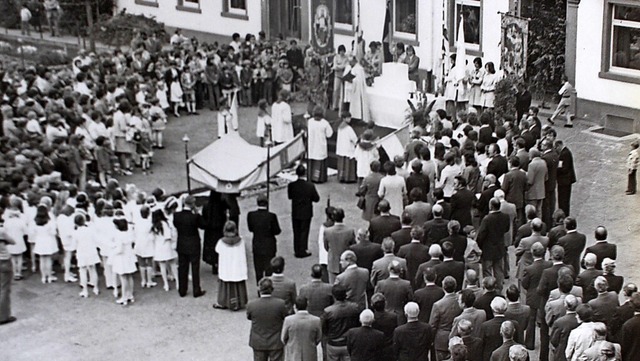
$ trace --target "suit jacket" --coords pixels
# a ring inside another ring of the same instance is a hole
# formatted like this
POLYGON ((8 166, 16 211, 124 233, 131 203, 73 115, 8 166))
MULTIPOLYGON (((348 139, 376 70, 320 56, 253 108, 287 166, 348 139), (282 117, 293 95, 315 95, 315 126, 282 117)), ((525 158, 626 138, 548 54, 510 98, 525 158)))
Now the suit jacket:
POLYGON ((594 287, 594 279, 603 274, 603 272, 599 270, 595 269, 587 269, 580 273, 577 277, 575 283, 578 286, 582 287, 583 293, 583 302, 586 303, 593 299, 597 297, 597 292, 594 287))
POLYGON ((493 143, 494 143, 493 132, 492 128, 489 126, 481 126, 478 131, 478 142, 481 142, 487 146, 493 143))
POLYGON ((323 282, 319 279, 314 279, 302 286, 299 291, 299 296, 305 298, 307 301, 307 309, 311 315, 321 316, 325 308, 329 306, 333 303, 332 289, 332 285, 323 282))
POLYGON ((497 349, 493 351, 490 357, 490 361, 509 361, 509 348, 512 346, 518 344, 513 340, 507 340, 502 343, 497 349))
POLYGON ((414 292, 414 300, 419 306, 420 313, 418 317, 421 322, 429 322, 430 317, 433 307, 436 302, 444 297, 445 293, 443 289, 434 284, 430 284, 414 292))
POLYGON ((456 190, 454 194, 451 197, 451 202, 450 200, 451 208, 451 220, 456 220, 461 224, 461 229, 468 225, 472 225, 472 215, 471 213, 473 205, 476 199, 474 193, 465 187, 461 189, 456 190))
POLYGON ((640 339, 637 337, 640 333, 640 315, 635 315, 630 319, 623 324, 621 334, 620 343, 622 350, 622 361, 635 361, 638 355, 640 355, 640 339))
MULTIPOLYGON (((595 268, 598 270, 602 270, 602 261, 606 258, 610 258, 616 261, 617 255, 617 246, 606 241, 600 241, 589 247, 587 247, 584 254, 591 253, 595 254, 597 258, 595 268)), ((584 262, 581 263, 584 265, 584 262)))
POLYGON ((482 252, 481 260, 497 261, 505 257, 506 249, 504 242, 505 233, 509 232, 510 224, 509 216, 499 211, 490 213, 481 221, 476 240, 482 252))
POLYGON ((246 311, 247 317, 252 323, 250 334, 249 346, 256 350, 278 350, 283 348, 283 344, 281 338, 281 332, 285 317, 289 314, 284 301, 278 298, 268 296, 249 301, 246 306, 246 311))
MULTIPOLYGON (((605 342, 608 342, 605 340, 596 340, 593 345, 584 351, 580 357, 580 361, 598 361, 603 359, 602 354, 602 350, 605 342)), ((613 344, 614 350, 614 360, 621 360, 621 348, 619 344, 615 343, 613 344)))
POLYGON ((463 342, 467 349, 467 361, 482 361, 483 352, 482 351, 483 343, 481 338, 472 336, 464 336, 462 338, 463 342))
POLYGON ((447 227, 448 223, 448 219, 438 218, 434 218, 424 223, 423 227, 424 233, 422 243, 428 245, 435 243, 440 243, 441 240, 449 235, 447 227))
MULTIPOLYGON (((514 242, 514 246, 518 247, 519 244, 522 239, 528 237, 532 235, 531 221, 529 221, 524 224, 518 228, 514 242)), ((543 236, 547 235, 547 229, 546 225, 543 221, 542 224, 542 228, 541 235, 543 236)))
POLYGON ((597 322, 601 322, 608 326, 613 317, 617 308, 619 307, 619 302, 618 295, 612 291, 599 294, 595 299, 589 301, 588 304, 592 307, 593 311, 593 321, 597 322))
MULTIPOLYGON (((567 233, 566 229, 563 223, 562 223, 555 226, 550 229, 547 235, 549 238, 549 244, 548 248, 551 249, 555 245, 557 245, 560 238, 564 237, 567 233)), ((565 251, 565 263, 566 261, 566 249, 565 251)), ((569 262, 566 263, 570 264, 569 262)))
POLYGON ((564 259, 564 263, 568 264, 573 266, 576 273, 579 269, 581 255, 586 245, 586 235, 576 232, 571 232, 573 233, 568 233, 564 236, 559 238, 557 244, 563 247, 565 252, 564 259))
POLYGON ((490 200, 494 197, 494 192, 500 188, 495 184, 482 191, 480 197, 477 202, 477 208, 480 213, 481 218, 489 214, 489 204, 490 200))
POLYGON ((450 334, 450 338, 456 336, 460 336, 457 328, 459 321, 463 319, 470 321, 472 323, 473 327, 470 335, 475 338, 480 335, 480 325, 486 321, 486 313, 484 310, 473 307, 463 309, 461 314, 454 318, 454 320, 450 334))
POLYGON ((523 131, 520 136, 525 140, 525 148, 527 152, 535 145, 537 139, 534 134, 527 129, 528 130, 523 130, 523 131))
POLYGON ((510 224, 509 231, 506 233, 504 238, 505 246, 507 247, 512 246, 515 235, 516 230, 515 229, 516 225, 517 209, 515 205, 506 201, 501 201, 500 209, 499 210, 503 213, 509 215, 510 224))
POLYGON ((528 190, 526 194, 526 200, 540 200, 545 198, 545 183, 548 178, 548 171, 546 162, 540 158, 536 157, 530 161, 527 172, 527 176, 528 190))
POLYGON ((405 181, 407 194, 409 194, 413 188, 417 188, 422 190, 423 194, 423 201, 427 203, 427 196, 430 190, 430 181, 429 176, 421 172, 419 173, 411 172, 405 181))
POLYGON ((392 352, 393 342, 393 337, 394 331, 398 325, 398 319, 396 314, 391 312, 385 311, 374 311, 374 321, 372 325, 373 328, 383 332, 385 336, 385 355, 390 351, 392 352))
POLYGON ((506 201, 515 205, 517 209, 522 209, 525 205, 525 195, 528 188, 527 179, 527 174, 520 169, 514 170, 513 169, 506 173, 500 186, 505 193, 505 199, 506 201))
POLYGON ((412 282, 412 286, 416 289, 415 276, 419 265, 429 260, 430 256, 428 252, 428 247, 418 242, 412 242, 412 243, 402 246, 398 252, 397 256, 404 258, 407 263, 407 278, 412 282))
POLYGON ((463 279, 464 281, 465 266, 464 262, 457 261, 453 260, 446 260, 441 263, 435 266, 434 269, 437 275, 436 283, 438 286, 442 286, 442 282, 446 276, 452 276, 456 281, 456 291, 460 291, 462 289, 463 279))
MULTIPOLYGON (((503 322, 508 321, 504 316, 499 316, 484 322, 481 326, 480 331, 481 336, 480 337, 483 341, 483 361, 491 361, 491 354, 503 344, 502 336, 500 334, 500 328, 503 322)), ((518 330, 519 326, 516 321, 510 321, 514 323, 515 328, 518 330)), ((519 339, 515 340, 519 342, 519 339)))
POLYGON ((436 350, 443 351, 448 351, 448 345, 449 335, 452 329, 453 322, 456 317, 462 313, 462 310, 459 305, 457 294, 452 293, 450 294, 445 294, 445 296, 434 304, 430 316, 429 323, 435 332, 434 346, 436 350))
POLYGON ((525 268, 533 263, 533 256, 531 252, 531 246, 536 243, 540 243, 546 248, 549 243, 549 238, 544 236, 538 235, 532 235, 522 239, 519 243, 515 251, 517 268, 516 277, 518 278, 522 277, 525 268))
POLYGON ((355 231, 351 228, 342 223, 337 223, 332 226, 324 230, 324 242, 325 248, 328 252, 328 263, 327 267, 329 272, 336 273, 340 272, 340 255, 350 247, 348 246, 355 244, 355 231))
POLYGON ((493 312, 490 306, 491 303, 494 298, 498 297, 505 298, 499 294, 495 291, 485 291, 481 296, 476 299, 473 306, 478 309, 485 311, 486 317, 486 321, 494 318, 493 312))
POLYGON ((551 290, 557 288, 558 272, 562 267, 566 267, 573 268, 567 264, 561 263, 557 263, 548 268, 543 270, 537 290, 538 290, 538 294, 541 298, 541 304, 540 308, 543 309, 549 297, 551 290))
POLYGON ((613 342, 620 342, 620 332, 624 323, 633 317, 634 313, 634 308, 629 300, 627 301, 617 308, 611 320, 608 325, 609 329, 609 334, 613 342))
POLYGON ((555 191, 557 183, 557 171, 559 157, 558 159, 558 153, 552 149, 547 151, 542 155, 542 159, 546 162, 548 173, 547 181, 545 183, 545 190, 547 193, 550 192, 555 191))
POLYGON ((425 283, 424 279, 424 275, 426 274, 428 268, 433 268, 443 262, 438 258, 433 258, 419 265, 415 275, 413 279, 414 279, 415 288, 413 289, 418 289, 424 287, 425 283))
POLYGON ((349 267, 336 277, 335 284, 339 284, 345 286, 347 289, 347 300, 356 304, 362 309, 366 308, 367 304, 366 293, 367 287, 369 283, 369 272, 366 268, 357 267, 349 267))
POLYGON ((563 186, 571 185, 576 182, 576 176, 574 166, 572 153, 568 148, 564 147, 559 154, 557 172, 557 184, 563 186))
MULTIPOLYGON (((451 207, 450 203, 444 200, 437 200, 434 205, 436 204, 441 205, 443 209, 442 218, 448 220, 450 219, 451 211, 451 207)), ((434 218, 433 213, 429 213, 428 220, 430 220, 434 218)))
POLYGON ((607 274, 603 275, 608 282, 608 287, 607 291, 613 291, 617 293, 618 295, 621 291, 623 286, 624 281, 624 277, 612 274, 607 274))
POLYGON ((411 226, 420 225, 424 224, 429 218, 432 213, 432 207, 430 203, 422 202, 414 202, 406 206, 404 210, 406 212, 411 216, 412 222, 411 226))
POLYGON ((410 322, 395 329, 393 338, 394 342, 394 350, 395 360, 400 361, 428 361, 429 351, 434 341, 434 336, 432 328, 429 324, 421 321, 410 322))
POLYGON ((371 361, 380 360, 379 356, 384 346, 385 338, 383 332, 367 326, 361 326, 363 327, 353 328, 346 332, 347 344, 347 350, 350 356, 350 359, 354 361, 371 361))
POLYGON ((297 294, 295 282, 287 277, 281 274, 274 274, 270 277, 273 284, 273 289, 272 296, 284 300, 289 314, 293 314, 293 307, 297 294))
POLYGON ((204 220, 202 216, 190 210, 184 210, 174 214, 173 223, 177 232, 177 252, 186 255, 199 255, 201 251, 201 247, 199 229, 204 229, 204 220))
POLYGON ((387 279, 389 275, 388 267, 391 262, 395 261, 399 262, 403 271, 400 277, 406 278, 406 260, 402 258, 396 256, 392 254, 385 254, 384 256, 374 261, 372 267, 370 279, 372 285, 375 287, 378 282, 382 280, 387 279))
POLYGON ((487 169, 487 174, 491 174, 495 175, 496 179, 498 179, 504 174, 508 172, 508 162, 505 157, 500 155, 495 155, 488 164, 487 169))
POLYGON ((286 317, 284 321, 282 332, 282 340, 285 350, 285 360, 317 361, 317 346, 322 339, 321 321, 319 317, 313 315, 306 311, 298 311, 297 313, 286 317))
POLYGON ((304 179, 300 178, 294 182, 288 184, 288 197, 291 201, 292 208, 291 213, 293 219, 300 220, 305 220, 313 218, 313 203, 319 201, 320 199, 314 184, 304 179))
POLYGON ((402 225, 398 216, 392 215, 381 215, 375 217, 371 219, 369 226, 370 240, 374 243, 381 244, 384 238, 391 236, 392 233, 400 229, 402 225))
POLYGON ((371 272, 372 266, 374 261, 382 257, 383 257, 384 253, 380 245, 367 240, 365 241, 361 241, 349 247, 349 249, 353 251, 356 254, 358 267, 366 268, 367 270, 371 272))
POLYGON ((275 257, 277 250, 277 244, 276 235, 280 235, 281 231, 277 217, 275 214, 264 209, 259 209, 255 211, 249 212, 247 216, 247 223, 249 231, 253 233, 252 249, 254 255, 262 255, 266 257, 275 257))
POLYGON ((413 300, 413 290, 409 281, 398 278, 391 278, 392 277, 379 281, 375 288, 375 293, 382 293, 386 299, 386 311, 395 312, 399 320, 405 322, 404 310, 404 306, 409 302, 413 300))
POLYGON ((391 233, 391 237, 394 241, 394 254, 397 254, 399 250, 402 246, 410 243, 412 238, 411 235, 411 226, 404 226, 397 230, 391 233))
POLYGON ((467 247, 467 240, 465 236, 460 234, 456 234, 448 236, 440 241, 440 246, 446 242, 451 242, 454 247, 453 259, 456 261, 465 262, 464 254, 467 247))
POLYGON ((521 340, 524 340, 524 333, 527 328, 529 320, 530 308, 528 305, 524 305, 519 302, 517 303, 509 303, 505 316, 508 320, 516 321, 520 327, 516 331, 518 337, 515 337, 521 340))
MULTIPOLYGON (((526 148, 526 144, 524 149, 520 149, 514 152, 514 156, 518 158, 520 161, 520 169, 521 169, 526 172, 528 168, 528 166, 530 159, 528 152, 530 148, 526 148)), ((525 143, 528 141, 523 136, 523 139, 525 139, 525 143)))
POLYGON ((524 269, 522 280, 522 287, 527 290, 526 303, 529 306, 533 309, 539 309, 541 304, 541 296, 538 292, 538 287, 544 270, 552 266, 552 262, 540 259, 535 261, 524 269))
POLYGON ((579 326, 575 312, 572 312, 561 317, 554 322, 550 330, 550 344, 553 345, 553 349, 554 361, 566 361, 565 350, 567 346, 569 336, 572 330, 579 326))

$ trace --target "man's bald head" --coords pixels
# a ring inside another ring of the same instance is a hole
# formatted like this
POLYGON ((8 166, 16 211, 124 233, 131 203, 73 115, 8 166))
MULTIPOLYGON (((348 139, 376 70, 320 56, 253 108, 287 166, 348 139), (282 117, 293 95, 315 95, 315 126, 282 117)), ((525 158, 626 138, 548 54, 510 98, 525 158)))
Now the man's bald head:
POLYGON ((597 241, 607 240, 608 234, 607 229, 603 226, 598 226, 595 230, 595 237, 597 241))

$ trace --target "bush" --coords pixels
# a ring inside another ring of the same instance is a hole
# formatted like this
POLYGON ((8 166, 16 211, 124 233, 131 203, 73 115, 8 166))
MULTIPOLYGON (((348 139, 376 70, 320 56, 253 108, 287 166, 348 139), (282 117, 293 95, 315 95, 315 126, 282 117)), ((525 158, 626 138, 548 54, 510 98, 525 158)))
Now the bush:
POLYGON ((515 105, 516 101, 516 86, 518 79, 514 76, 506 76, 497 83, 495 89, 495 94, 494 111, 497 120, 503 119, 505 115, 514 116, 516 113, 515 105))
POLYGON ((62 50, 46 50, 38 55, 38 63, 46 66, 67 65, 71 63, 72 58, 68 54, 68 53, 62 50))
MULTIPOLYGON (((153 18, 142 15, 135 15, 124 13, 119 14, 99 22, 96 26, 95 40, 111 46, 119 47, 125 45, 129 45, 137 32, 143 31, 149 34, 154 32, 160 34, 165 34, 164 24, 157 21, 153 18)), ((162 35, 158 38, 162 40, 162 35)))
POLYGON ((20 3, 15 0, 0 0, 0 13, 2 13, 2 20, 0 25, 6 28, 19 28, 20 24, 19 13, 20 3))

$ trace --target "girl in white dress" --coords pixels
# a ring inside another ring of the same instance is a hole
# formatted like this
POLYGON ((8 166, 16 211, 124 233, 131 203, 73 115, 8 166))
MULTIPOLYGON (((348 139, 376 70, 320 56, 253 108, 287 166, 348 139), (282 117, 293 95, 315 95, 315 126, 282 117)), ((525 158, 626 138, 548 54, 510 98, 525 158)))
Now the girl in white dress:
POLYGON ((487 62, 485 66, 486 72, 481 86, 482 96, 481 98, 482 100, 483 109, 494 109, 495 92, 495 88, 499 78, 495 70, 494 64, 491 62, 487 62))
POLYGON ((102 262, 104 276, 107 289, 112 289, 114 293, 114 297, 118 296, 117 285, 118 287, 117 279, 114 275, 110 259, 112 255, 114 236, 115 232, 117 231, 113 222, 113 218, 114 210, 112 204, 106 203, 101 212, 99 212, 96 218, 89 226, 93 233, 95 242, 99 250, 102 262))
POLYGON ((260 99, 258 102, 259 113, 258 114, 256 128, 256 134, 260 141, 260 146, 264 147, 267 141, 271 142, 271 124, 272 120, 270 115, 267 109, 268 105, 267 101, 264 99, 260 99))
POLYGON ((56 236, 56 223, 50 218, 48 206, 41 204, 37 208, 36 215, 29 229, 31 233, 29 237, 35 244, 34 251, 39 257, 39 263, 42 283, 49 283, 54 282, 58 279, 52 275, 52 256, 58 252, 58 246, 56 236))
POLYGON ((164 213, 160 208, 152 213, 151 232, 153 236, 154 250, 154 260, 159 263, 165 291, 169 291, 169 284, 167 270, 168 263, 175 258, 173 249, 172 248, 172 241, 170 228, 164 213))
POLYGON ((177 248, 177 230, 173 223, 173 215, 179 207, 178 200, 174 196, 170 196, 165 200, 164 205, 164 210, 165 216, 171 232, 171 243, 173 259, 169 261, 169 264, 171 272, 168 276, 169 281, 175 280, 177 289, 179 284, 178 269, 178 265, 177 261, 178 257, 177 248))
MULTIPOLYGON (((28 197, 27 202, 27 207, 25 207, 24 212, 25 218, 28 228, 32 223, 35 217, 37 210, 38 199, 35 197, 28 197)), ((29 246, 31 265, 31 269, 34 274, 37 268, 36 264, 35 243, 34 239, 30 235, 30 231, 27 232, 28 238, 27 239, 29 246)))
POLYGON ((11 255, 14 278, 14 280, 22 280, 22 254, 27 250, 25 242, 25 239, 28 233, 27 222, 25 216, 22 212, 22 201, 19 197, 13 196, 9 200, 10 206, 3 213, 4 228, 8 236, 14 240, 16 244, 7 244, 7 250, 11 255))
POLYGON ((170 99, 173 106, 174 114, 176 117, 180 117, 179 111, 179 107, 183 105, 183 91, 182 87, 180 83, 180 79, 176 77, 172 81, 170 85, 170 99))
POLYGON ((71 271, 71 263, 73 255, 76 250, 77 246, 72 236, 75 227, 74 220, 74 208, 69 205, 65 205, 61 210, 56 220, 56 223, 58 231, 58 235, 61 241, 64 252, 64 267, 65 271, 64 278, 65 282, 75 282, 78 280, 71 271))
POLYGON ((133 274, 136 270, 136 261, 133 249, 133 235, 129 230, 128 223, 121 210, 116 210, 113 221, 117 230, 114 235, 113 240, 113 252, 110 261, 113 267, 113 271, 120 279, 122 285, 121 290, 121 297, 115 302, 124 305, 134 302, 133 291, 133 274))
POLYGON ((150 208, 146 205, 145 205, 140 208, 139 215, 136 219, 134 229, 134 234, 135 244, 134 249, 135 253, 138 258, 138 265, 140 269, 141 279, 141 287, 144 288, 148 287, 150 288, 158 285, 153 280, 154 273, 153 269, 154 239, 151 230, 150 208))
POLYGON ((100 259, 94 237, 92 228, 88 227, 86 223, 86 217, 82 214, 77 214, 74 218, 75 228, 72 233, 72 237, 73 241, 77 246, 76 254, 77 264, 79 268, 80 284, 82 288, 79 296, 84 298, 88 297, 88 290, 87 273, 89 276, 89 281, 93 286, 93 292, 96 296, 99 294, 98 277, 96 269, 96 264, 100 263, 100 259))

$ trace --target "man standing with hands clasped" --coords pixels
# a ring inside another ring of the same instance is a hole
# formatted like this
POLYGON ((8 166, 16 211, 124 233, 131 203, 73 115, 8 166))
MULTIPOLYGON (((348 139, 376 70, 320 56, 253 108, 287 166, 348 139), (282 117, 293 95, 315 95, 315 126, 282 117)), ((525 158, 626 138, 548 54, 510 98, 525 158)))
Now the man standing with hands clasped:
POLYGON ((188 289, 188 282, 189 266, 191 266, 193 287, 193 296, 197 298, 204 295, 207 292, 200 288, 200 283, 199 272, 201 248, 199 229, 204 229, 204 220, 202 216, 196 212, 196 200, 194 196, 190 195, 185 198, 182 211, 175 213, 173 221, 177 231, 178 272, 179 284, 179 293, 181 297, 185 297, 188 289))
POLYGON ((288 185, 288 198, 291 200, 292 208, 291 212, 292 218, 293 237, 295 257, 300 258, 311 256, 311 254, 308 250, 308 240, 311 221, 313 214, 313 203, 318 202, 320 198, 314 185, 304 178, 306 174, 306 167, 300 164, 296 169, 297 180, 288 185))

